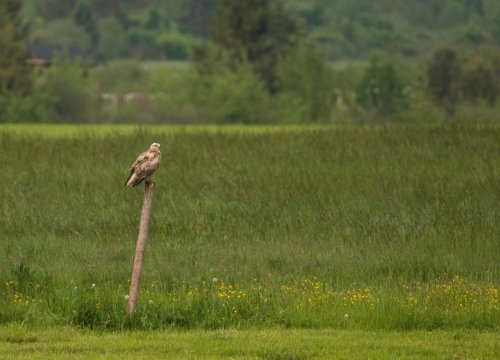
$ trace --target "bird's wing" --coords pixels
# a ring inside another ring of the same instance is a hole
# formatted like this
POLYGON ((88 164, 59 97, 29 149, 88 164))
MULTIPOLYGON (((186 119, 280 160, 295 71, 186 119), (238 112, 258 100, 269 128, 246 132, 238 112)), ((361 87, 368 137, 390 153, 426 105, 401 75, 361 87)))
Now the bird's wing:
POLYGON ((138 162, 134 168, 134 172, 138 175, 141 176, 146 175, 150 172, 151 168, 151 161, 154 156, 155 155, 150 152, 146 152, 142 157, 141 161, 138 162))
POLYGON ((129 169, 130 173, 125 182, 125 186, 126 185, 128 184, 130 179, 135 175, 139 175, 138 178, 139 178, 143 177, 137 173, 142 173, 141 168, 143 163, 147 160, 148 154, 149 151, 146 151, 141 154, 138 157, 129 169))
POLYGON ((142 162, 143 162, 145 157, 146 157, 149 152, 149 150, 148 150, 139 155, 138 157, 135 161, 131 166, 129 170, 129 171, 133 172, 136 166, 142 162))

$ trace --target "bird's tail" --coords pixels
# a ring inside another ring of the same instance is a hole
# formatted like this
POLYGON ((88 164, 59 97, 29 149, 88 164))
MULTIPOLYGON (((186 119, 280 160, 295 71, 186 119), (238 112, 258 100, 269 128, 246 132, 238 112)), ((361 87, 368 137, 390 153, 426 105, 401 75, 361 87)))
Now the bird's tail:
POLYGON ((127 186, 129 181, 131 178, 133 174, 133 173, 132 171, 126 180, 124 184, 124 186, 127 186))

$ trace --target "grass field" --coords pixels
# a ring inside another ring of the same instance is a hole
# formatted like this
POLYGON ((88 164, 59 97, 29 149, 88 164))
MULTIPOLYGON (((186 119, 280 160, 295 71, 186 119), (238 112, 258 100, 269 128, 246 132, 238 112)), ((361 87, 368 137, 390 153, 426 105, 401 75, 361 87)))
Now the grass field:
POLYGON ((73 325, 96 329, 160 329, 335 328, 354 334, 359 330, 401 330, 466 329, 492 331, 500 329, 500 126, 493 125, 389 126, 295 127, 291 128, 267 127, 168 127, 136 128, 130 127, 6 126, 0 129, 0 161, 2 168, 0 215, 0 324, 15 323, 48 327, 73 325), (129 165, 152 141, 161 142, 164 159, 155 177, 157 184, 137 315, 129 319, 124 313, 142 200, 142 189, 131 190, 123 187, 129 165))
POLYGON ((282 330, 278 329, 256 330, 240 330, 141 332, 104 333, 78 330, 66 327, 35 330, 20 326, 0 327, 0 359, 18 360, 23 359, 178 359, 266 359, 270 360, 285 359, 299 360, 308 359, 498 359, 500 355, 499 334, 495 333, 476 332, 463 330, 426 332, 422 331, 398 332, 386 332, 303 329, 282 330))

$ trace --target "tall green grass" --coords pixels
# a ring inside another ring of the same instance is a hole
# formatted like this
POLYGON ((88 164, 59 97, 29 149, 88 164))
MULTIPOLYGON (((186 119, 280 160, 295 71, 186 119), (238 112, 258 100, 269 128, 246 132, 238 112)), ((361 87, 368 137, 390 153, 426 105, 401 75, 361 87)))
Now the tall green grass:
POLYGON ((500 183, 500 127, 493 125, 391 126, 285 128, 227 131, 222 128, 145 128, 135 131, 86 131, 68 136, 45 136, 34 131, 21 133, 10 128, 0 132, 0 162, 2 166, 2 186, 0 190, 0 281, 0 322, 71 323, 92 327, 129 328, 260 326, 320 326, 375 328, 499 327, 500 244, 499 237, 500 183), (154 178, 157 182, 138 315, 129 320, 124 313, 143 190, 123 188, 129 164, 153 141, 162 143, 163 161, 154 178))

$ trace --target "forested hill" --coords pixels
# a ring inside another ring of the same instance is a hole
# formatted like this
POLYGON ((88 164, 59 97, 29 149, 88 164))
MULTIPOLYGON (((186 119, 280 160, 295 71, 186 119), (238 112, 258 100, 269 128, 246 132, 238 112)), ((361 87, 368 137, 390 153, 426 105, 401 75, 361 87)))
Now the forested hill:
POLYGON ((364 58, 374 50, 381 50, 410 57, 427 52, 436 45, 447 43, 465 47, 488 43, 498 43, 500 39, 500 1, 496 0, 336 0, 318 0, 312 1, 286 0, 290 7, 308 26, 310 35, 324 44, 330 57, 364 58))
MULTIPOLYGON (((309 37, 320 43, 330 59, 364 59, 377 50, 410 58, 428 53, 434 46, 446 43, 462 47, 469 47, 479 44, 498 44, 500 40, 500 1, 495 0, 309 0, 283 0, 284 5, 301 25, 309 37)), ((218 0, 23 0, 22 16, 29 24, 29 38, 31 43, 42 45, 46 44, 75 48, 107 59, 133 57, 140 59, 184 59, 188 57, 191 45, 207 40, 210 18, 218 0)))

